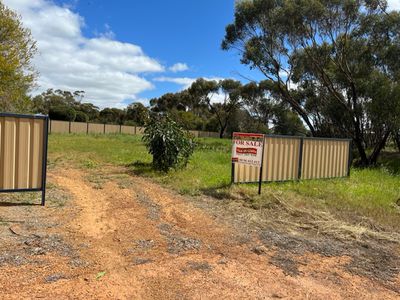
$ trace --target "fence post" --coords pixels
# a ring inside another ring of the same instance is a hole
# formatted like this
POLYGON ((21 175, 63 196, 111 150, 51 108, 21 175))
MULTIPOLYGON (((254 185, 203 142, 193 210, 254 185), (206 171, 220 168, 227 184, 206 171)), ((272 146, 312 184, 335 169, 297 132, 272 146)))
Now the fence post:
POLYGON ((303 151, 304 139, 302 136, 300 139, 299 151, 298 168, 298 178, 296 179, 300 180, 302 175, 302 163, 303 151))
POLYGON ((234 184, 234 180, 235 168, 235 164, 236 163, 232 162, 231 169, 231 184, 234 184))
POLYGON ((106 124, 104 122, 103 133, 104 135, 106 132, 106 124))
POLYGON ((71 134, 71 121, 69 121, 69 134, 71 134))
POLYGON ((138 134, 137 133, 137 130, 135 125, 134 127, 134 135, 138 134))
POLYGON ((44 134, 43 139, 43 148, 42 167, 42 194, 41 205, 44 206, 45 204, 46 189, 47 163, 48 140, 49 126, 49 119, 47 116, 44 120, 44 124, 43 133, 44 134))
POLYGON ((51 133, 52 128, 51 124, 52 126, 51 122, 52 124, 52 120, 49 119, 49 133, 51 133))
POLYGON ((350 172, 352 160, 352 141, 349 141, 349 149, 348 160, 348 164, 347 177, 351 176, 350 175, 350 172))
POLYGON ((259 182, 258 193, 260 196, 261 192, 262 180, 263 168, 264 160, 265 144, 265 135, 263 135, 263 143, 262 154, 260 170, 259 177, 259 182))
POLYGON ((86 134, 89 134, 89 122, 87 122, 86 134))
POLYGON ((119 134, 123 133, 122 132, 122 124, 120 124, 119 130, 119 134))

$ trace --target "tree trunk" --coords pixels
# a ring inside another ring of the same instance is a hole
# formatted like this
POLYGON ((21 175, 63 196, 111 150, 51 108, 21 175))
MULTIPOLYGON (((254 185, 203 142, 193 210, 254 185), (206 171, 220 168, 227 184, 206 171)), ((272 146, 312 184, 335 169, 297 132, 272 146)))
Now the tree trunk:
POLYGON ((376 164, 380 153, 381 153, 381 151, 385 146, 390 133, 389 129, 384 135, 382 139, 376 144, 374 149, 372 153, 369 158, 369 164, 372 165, 376 164))
POLYGON ((226 126, 221 126, 219 134, 220 138, 221 139, 222 139, 226 128, 226 126))
POLYGON ((393 135, 395 143, 396 143, 398 150, 399 153, 400 151, 400 133, 396 133, 396 131, 393 135))
POLYGON ((356 137, 356 138, 353 139, 354 143, 357 148, 358 152, 360 156, 360 165, 363 166, 367 166, 369 165, 369 161, 365 151, 365 148, 363 144, 361 139, 356 137))

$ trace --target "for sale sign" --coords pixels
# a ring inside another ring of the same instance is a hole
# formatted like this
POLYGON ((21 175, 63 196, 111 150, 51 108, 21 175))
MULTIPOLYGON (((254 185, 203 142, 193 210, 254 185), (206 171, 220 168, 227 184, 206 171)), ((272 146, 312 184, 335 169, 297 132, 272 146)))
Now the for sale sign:
POLYGON ((262 162, 262 157, 264 142, 264 134, 240 133, 234 133, 233 136, 232 159, 232 162, 251 165, 256 166, 261 166, 262 162))

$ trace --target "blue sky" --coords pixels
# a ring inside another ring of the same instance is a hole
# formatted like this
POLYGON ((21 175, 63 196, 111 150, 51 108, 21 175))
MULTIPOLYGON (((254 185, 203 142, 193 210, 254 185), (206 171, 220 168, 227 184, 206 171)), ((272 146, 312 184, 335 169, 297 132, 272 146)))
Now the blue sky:
POLYGON ((120 0, 108 1, 78 0, 58 1, 42 0, 5 0, 5 4, 20 13, 24 24, 31 29, 34 37, 38 42, 39 54, 34 63, 40 73, 38 81, 39 86, 35 93, 51 88, 86 91, 86 100, 92 102, 101 107, 110 106, 122 107, 128 103, 139 101, 147 103, 148 99, 159 96, 167 92, 175 92, 186 87, 197 78, 234 78, 243 80, 239 74, 258 80, 262 78, 258 73, 240 64, 238 53, 222 51, 220 47, 226 25, 232 22, 234 14, 234 0, 206 0, 198 1, 170 0, 124 1, 120 0))
MULTIPOLYGON (((184 62, 189 66, 189 70, 179 74, 180 77, 237 77, 236 72, 249 74, 249 70, 246 66, 242 66, 236 53, 223 51, 219 48, 224 35, 225 26, 233 20, 234 8, 233 0, 227 0, 185 1, 181 0, 163 1, 152 0, 144 1, 120 1, 78 1, 77 9, 85 18, 86 23, 85 34, 89 35, 93 34, 93 30, 101 32, 106 24, 110 27, 118 40, 140 45, 148 55, 159 60, 162 64, 171 65, 177 62, 184 62)), ((157 83, 157 89, 143 93, 143 97, 153 97, 169 91, 175 91, 181 87, 175 84, 167 83, 157 83)), ((177 74, 165 74, 172 77, 177 74)))

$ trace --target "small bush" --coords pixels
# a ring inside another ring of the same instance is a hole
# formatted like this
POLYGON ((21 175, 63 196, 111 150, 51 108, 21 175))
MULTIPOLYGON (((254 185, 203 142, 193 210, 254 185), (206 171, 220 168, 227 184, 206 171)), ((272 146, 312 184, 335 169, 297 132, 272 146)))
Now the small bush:
POLYGON ((181 128, 178 124, 167 117, 153 117, 148 123, 145 128, 143 139, 149 152, 153 157, 153 168, 162 171, 167 172, 172 168, 178 168, 186 166, 188 161, 194 150, 195 145, 194 143, 193 136, 189 133, 181 128))

